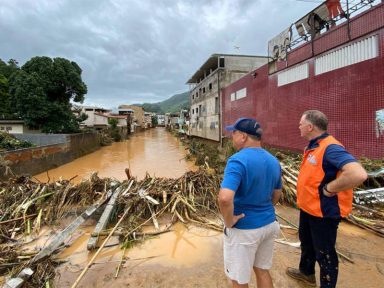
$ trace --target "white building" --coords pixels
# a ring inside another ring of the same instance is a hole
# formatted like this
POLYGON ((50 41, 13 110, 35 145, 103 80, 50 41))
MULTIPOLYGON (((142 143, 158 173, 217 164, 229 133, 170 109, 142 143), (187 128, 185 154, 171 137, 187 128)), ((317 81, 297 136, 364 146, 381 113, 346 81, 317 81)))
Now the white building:
POLYGON ((165 126, 165 115, 157 115, 158 126, 165 126))
POLYGON ((14 134, 20 134, 25 133, 26 128, 23 120, 0 120, 0 131, 14 134))
POLYGON ((206 61, 193 75, 187 82, 190 86, 190 101, 191 105, 190 112, 190 126, 191 135, 218 141, 220 141, 221 121, 220 117, 221 107, 220 103, 221 95, 221 89, 236 81, 245 75, 267 63, 269 57, 259 56, 236 55, 220 54, 212 54, 206 61))
POLYGON ((109 126, 108 121, 108 114, 112 111, 110 110, 94 106, 84 106, 82 107, 81 108, 81 112, 86 114, 88 117, 86 120, 81 123, 81 127, 91 127, 97 129, 103 129, 108 127, 109 126))

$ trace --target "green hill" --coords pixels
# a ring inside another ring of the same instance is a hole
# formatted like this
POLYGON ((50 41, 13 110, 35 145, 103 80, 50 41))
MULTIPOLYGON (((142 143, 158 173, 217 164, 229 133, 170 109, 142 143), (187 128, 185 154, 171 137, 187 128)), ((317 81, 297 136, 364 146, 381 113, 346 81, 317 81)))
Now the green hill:
POLYGON ((154 112, 160 114, 178 112, 182 109, 189 109, 189 92, 185 92, 183 93, 177 94, 161 102, 154 103, 150 103, 138 104, 136 105, 142 106, 145 111, 150 112, 154 112))

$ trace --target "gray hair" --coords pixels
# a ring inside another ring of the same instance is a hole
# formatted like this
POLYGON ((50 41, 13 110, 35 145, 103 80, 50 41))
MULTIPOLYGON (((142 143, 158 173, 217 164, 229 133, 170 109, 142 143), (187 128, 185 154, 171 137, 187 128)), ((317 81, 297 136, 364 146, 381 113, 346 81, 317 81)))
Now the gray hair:
POLYGON ((260 133, 259 136, 248 134, 247 133, 248 137, 249 137, 254 140, 258 141, 262 141, 261 140, 262 135, 261 137, 262 130, 263 129, 259 128, 257 129, 257 133, 260 133))
POLYGON ((305 114, 305 119, 318 128, 323 131, 327 131, 328 124, 328 120, 325 114, 318 110, 308 110, 303 113, 303 117, 305 114))

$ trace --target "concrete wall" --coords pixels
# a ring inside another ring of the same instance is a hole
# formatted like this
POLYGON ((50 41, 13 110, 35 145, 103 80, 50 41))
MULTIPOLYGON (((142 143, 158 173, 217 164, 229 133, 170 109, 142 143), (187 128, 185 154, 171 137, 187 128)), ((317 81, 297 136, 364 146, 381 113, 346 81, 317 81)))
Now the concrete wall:
POLYGON ((85 133, 62 135, 64 138, 57 137, 54 139, 66 139, 63 143, 47 145, 5 152, 0 153, 0 179, 6 179, 11 175, 5 175, 5 163, 16 175, 21 175, 25 174, 34 175, 59 166, 72 161, 77 158, 94 151, 100 147, 99 133, 94 132, 85 133))
POLYGON ((70 148, 69 148, 71 152, 74 157, 73 159, 77 158, 94 151, 98 149, 100 146, 100 135, 96 132, 89 132, 85 133, 71 134, 66 135, 70 148))
POLYGON ((67 143, 67 135, 65 134, 11 134, 15 137, 20 140, 22 140, 30 142, 36 145, 37 146, 43 146, 62 143, 67 143))

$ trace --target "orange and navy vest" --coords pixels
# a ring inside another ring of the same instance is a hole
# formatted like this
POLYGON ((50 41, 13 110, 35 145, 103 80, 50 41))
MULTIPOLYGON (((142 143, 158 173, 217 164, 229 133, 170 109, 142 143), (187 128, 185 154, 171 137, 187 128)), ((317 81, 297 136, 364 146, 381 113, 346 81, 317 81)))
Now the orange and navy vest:
MULTIPOLYGON (((346 217, 351 212, 352 208, 353 193, 352 189, 341 191, 333 197, 328 197, 323 194, 323 188, 326 183, 325 176, 325 172, 323 166, 323 158, 327 147, 332 144, 343 145, 330 135, 326 137, 318 140, 318 146, 312 149, 305 149, 303 160, 301 166, 297 184, 297 203, 299 208, 309 214, 318 217, 325 217, 329 218, 346 217)), ((339 176, 340 172, 336 174, 336 178, 339 176)))

